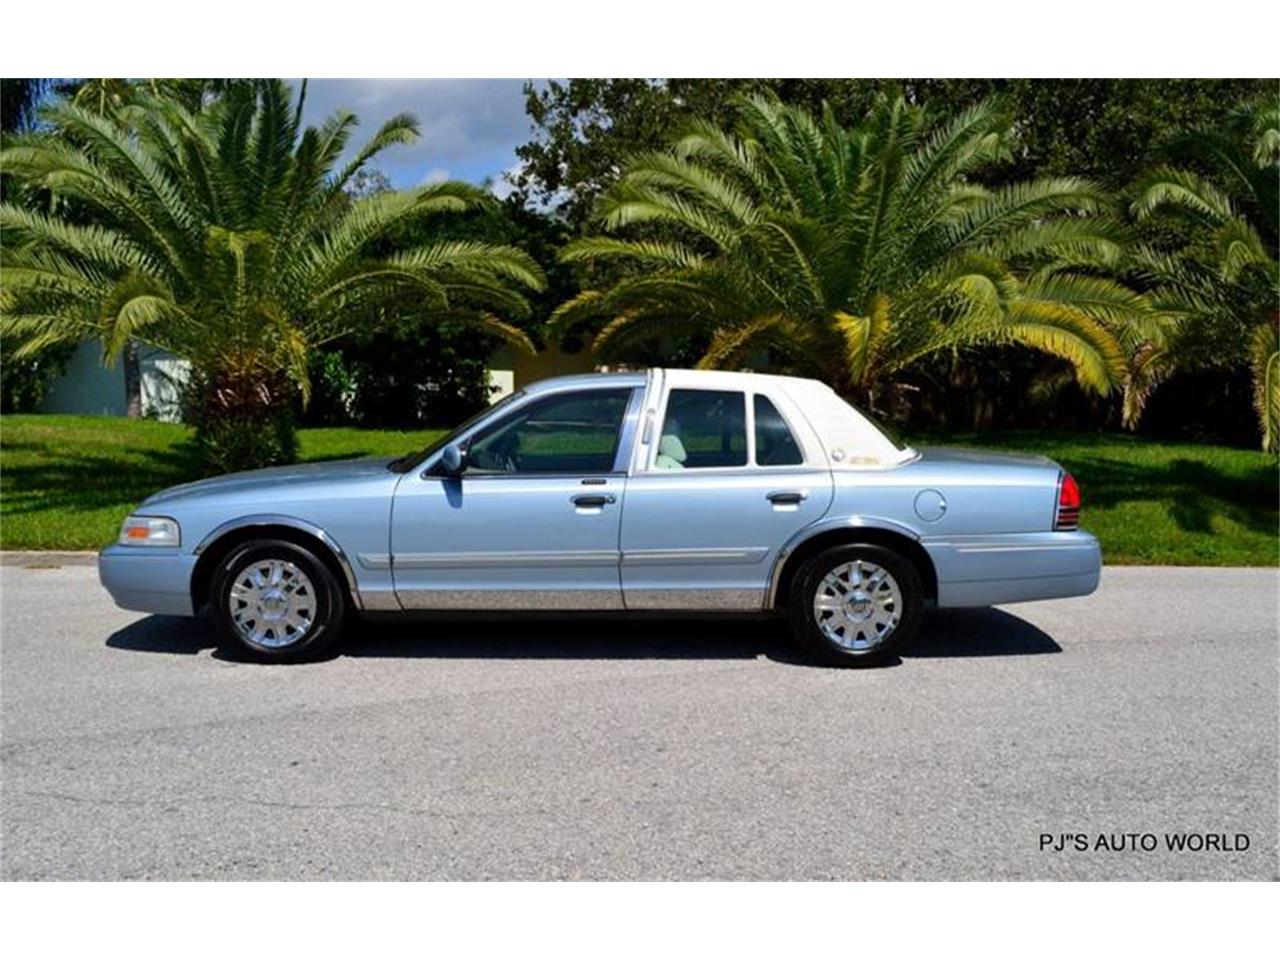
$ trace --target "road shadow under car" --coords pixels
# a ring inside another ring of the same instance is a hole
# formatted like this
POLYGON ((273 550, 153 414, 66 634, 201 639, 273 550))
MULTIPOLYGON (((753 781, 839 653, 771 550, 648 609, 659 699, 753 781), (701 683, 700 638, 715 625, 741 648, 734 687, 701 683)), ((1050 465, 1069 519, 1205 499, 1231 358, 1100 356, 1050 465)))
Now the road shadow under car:
MULTIPOLYGON (((459 659, 755 659, 761 656, 785 664, 813 665, 794 645, 784 621, 761 619, 572 619, 522 618, 484 619, 475 618, 402 622, 351 622, 343 641, 326 658, 353 657, 459 659)), ((1000 609, 937 611, 927 618, 917 639, 903 654, 903 659, 1036 655, 1061 652, 1060 644, 1033 624, 1000 609)), ((110 648, 144 653, 194 655, 209 649, 217 659, 244 660, 237 651, 220 647, 208 620, 149 615, 112 634, 105 643, 110 648)))

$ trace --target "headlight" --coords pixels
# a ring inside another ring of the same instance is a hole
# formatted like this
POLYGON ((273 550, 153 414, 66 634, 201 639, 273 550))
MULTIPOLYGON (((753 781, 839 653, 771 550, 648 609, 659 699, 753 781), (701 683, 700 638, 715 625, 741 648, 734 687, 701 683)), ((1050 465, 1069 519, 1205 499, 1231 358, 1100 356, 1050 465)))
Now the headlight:
POLYGON ((180 531, 178 523, 173 519, 161 517, 131 516, 124 519, 118 539, 119 544, 138 546, 158 546, 175 547, 180 545, 180 531))

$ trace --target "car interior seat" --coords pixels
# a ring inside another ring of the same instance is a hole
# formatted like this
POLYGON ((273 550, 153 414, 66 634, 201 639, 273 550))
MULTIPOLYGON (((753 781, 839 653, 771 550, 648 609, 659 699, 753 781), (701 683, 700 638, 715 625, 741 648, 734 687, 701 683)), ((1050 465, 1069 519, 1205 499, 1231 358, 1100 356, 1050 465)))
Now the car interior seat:
POLYGON ((655 467, 662 469, 683 469, 688 455, 679 436, 673 433, 664 433, 660 438, 658 450, 658 455, 655 460, 655 467))

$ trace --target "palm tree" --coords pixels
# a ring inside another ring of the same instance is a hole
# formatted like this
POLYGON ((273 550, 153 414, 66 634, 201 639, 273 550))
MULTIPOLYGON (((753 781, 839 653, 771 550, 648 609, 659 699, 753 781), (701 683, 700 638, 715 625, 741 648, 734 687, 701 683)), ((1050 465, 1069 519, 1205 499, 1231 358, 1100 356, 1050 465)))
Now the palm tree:
POLYGON ((20 339, 26 352, 57 342, 97 338, 111 359, 133 338, 191 361, 188 413, 210 465, 225 469, 288 459, 293 449, 291 403, 296 390, 307 400, 307 351, 364 325, 459 319, 531 351, 529 337, 505 319, 522 317, 529 309, 521 290, 541 288, 544 276, 530 257, 516 249, 477 242, 433 241, 388 252, 377 249, 389 234, 404 224, 471 208, 485 201, 483 191, 455 181, 354 199, 344 189, 378 152, 417 137, 417 121, 405 114, 388 121, 344 166, 338 167, 357 118, 340 111, 317 128, 301 129, 301 104, 282 81, 234 83, 195 110, 173 97, 138 90, 130 101, 105 114, 66 100, 44 110, 46 127, 5 142, 0 168, 93 216, 90 224, 19 206, 0 204, 5 241, 0 264, 0 332, 20 339))
POLYGON ((1274 451, 1280 443, 1280 269, 1277 256, 1280 212, 1280 97, 1237 107, 1221 130, 1194 130, 1175 143, 1175 152, 1198 166, 1197 170, 1162 165, 1139 180, 1133 191, 1132 212, 1140 222, 1160 221, 1191 229, 1172 252, 1149 244, 1134 249, 1132 259, 1140 281, 1151 287, 1151 299, 1172 321, 1163 333, 1140 342, 1133 354, 1134 380, 1126 400, 1126 418, 1136 425, 1150 392, 1176 369, 1250 366, 1263 449, 1274 451))
POLYGON ((618 264, 602 283, 561 306, 552 317, 550 334, 561 337, 577 325, 601 321, 593 346, 606 357, 650 337, 698 331, 710 338, 701 366, 736 365, 756 360, 820 377, 839 391, 875 403, 874 391, 932 355, 973 345, 1017 343, 1064 359, 1083 386, 1104 395, 1125 376, 1124 359, 1114 329, 1149 310, 1140 297, 1096 270, 1118 260, 1127 237, 1123 226, 1104 214, 1108 201, 1098 186, 1077 178, 1050 178, 986 189, 972 176, 1008 151, 1011 118, 998 101, 975 106, 932 132, 922 112, 900 100, 883 100, 856 127, 844 128, 828 107, 820 119, 768 96, 737 100, 739 123, 732 131, 701 122, 669 149, 636 157, 597 207, 598 220, 610 235, 581 238, 563 251, 566 261, 618 264))

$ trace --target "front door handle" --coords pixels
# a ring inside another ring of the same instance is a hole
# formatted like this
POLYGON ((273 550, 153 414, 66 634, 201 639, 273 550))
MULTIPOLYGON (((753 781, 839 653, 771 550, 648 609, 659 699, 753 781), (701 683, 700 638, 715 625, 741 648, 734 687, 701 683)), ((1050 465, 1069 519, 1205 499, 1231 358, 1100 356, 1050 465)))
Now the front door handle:
POLYGON ((615 495, 611 494, 580 494, 571 498, 574 505, 581 508, 600 508, 608 504, 614 503, 616 499, 615 495))
POLYGON ((797 505, 806 499, 808 495, 807 491, 788 490, 790 491, 777 491, 771 492, 766 495, 766 499, 775 505, 797 505))

